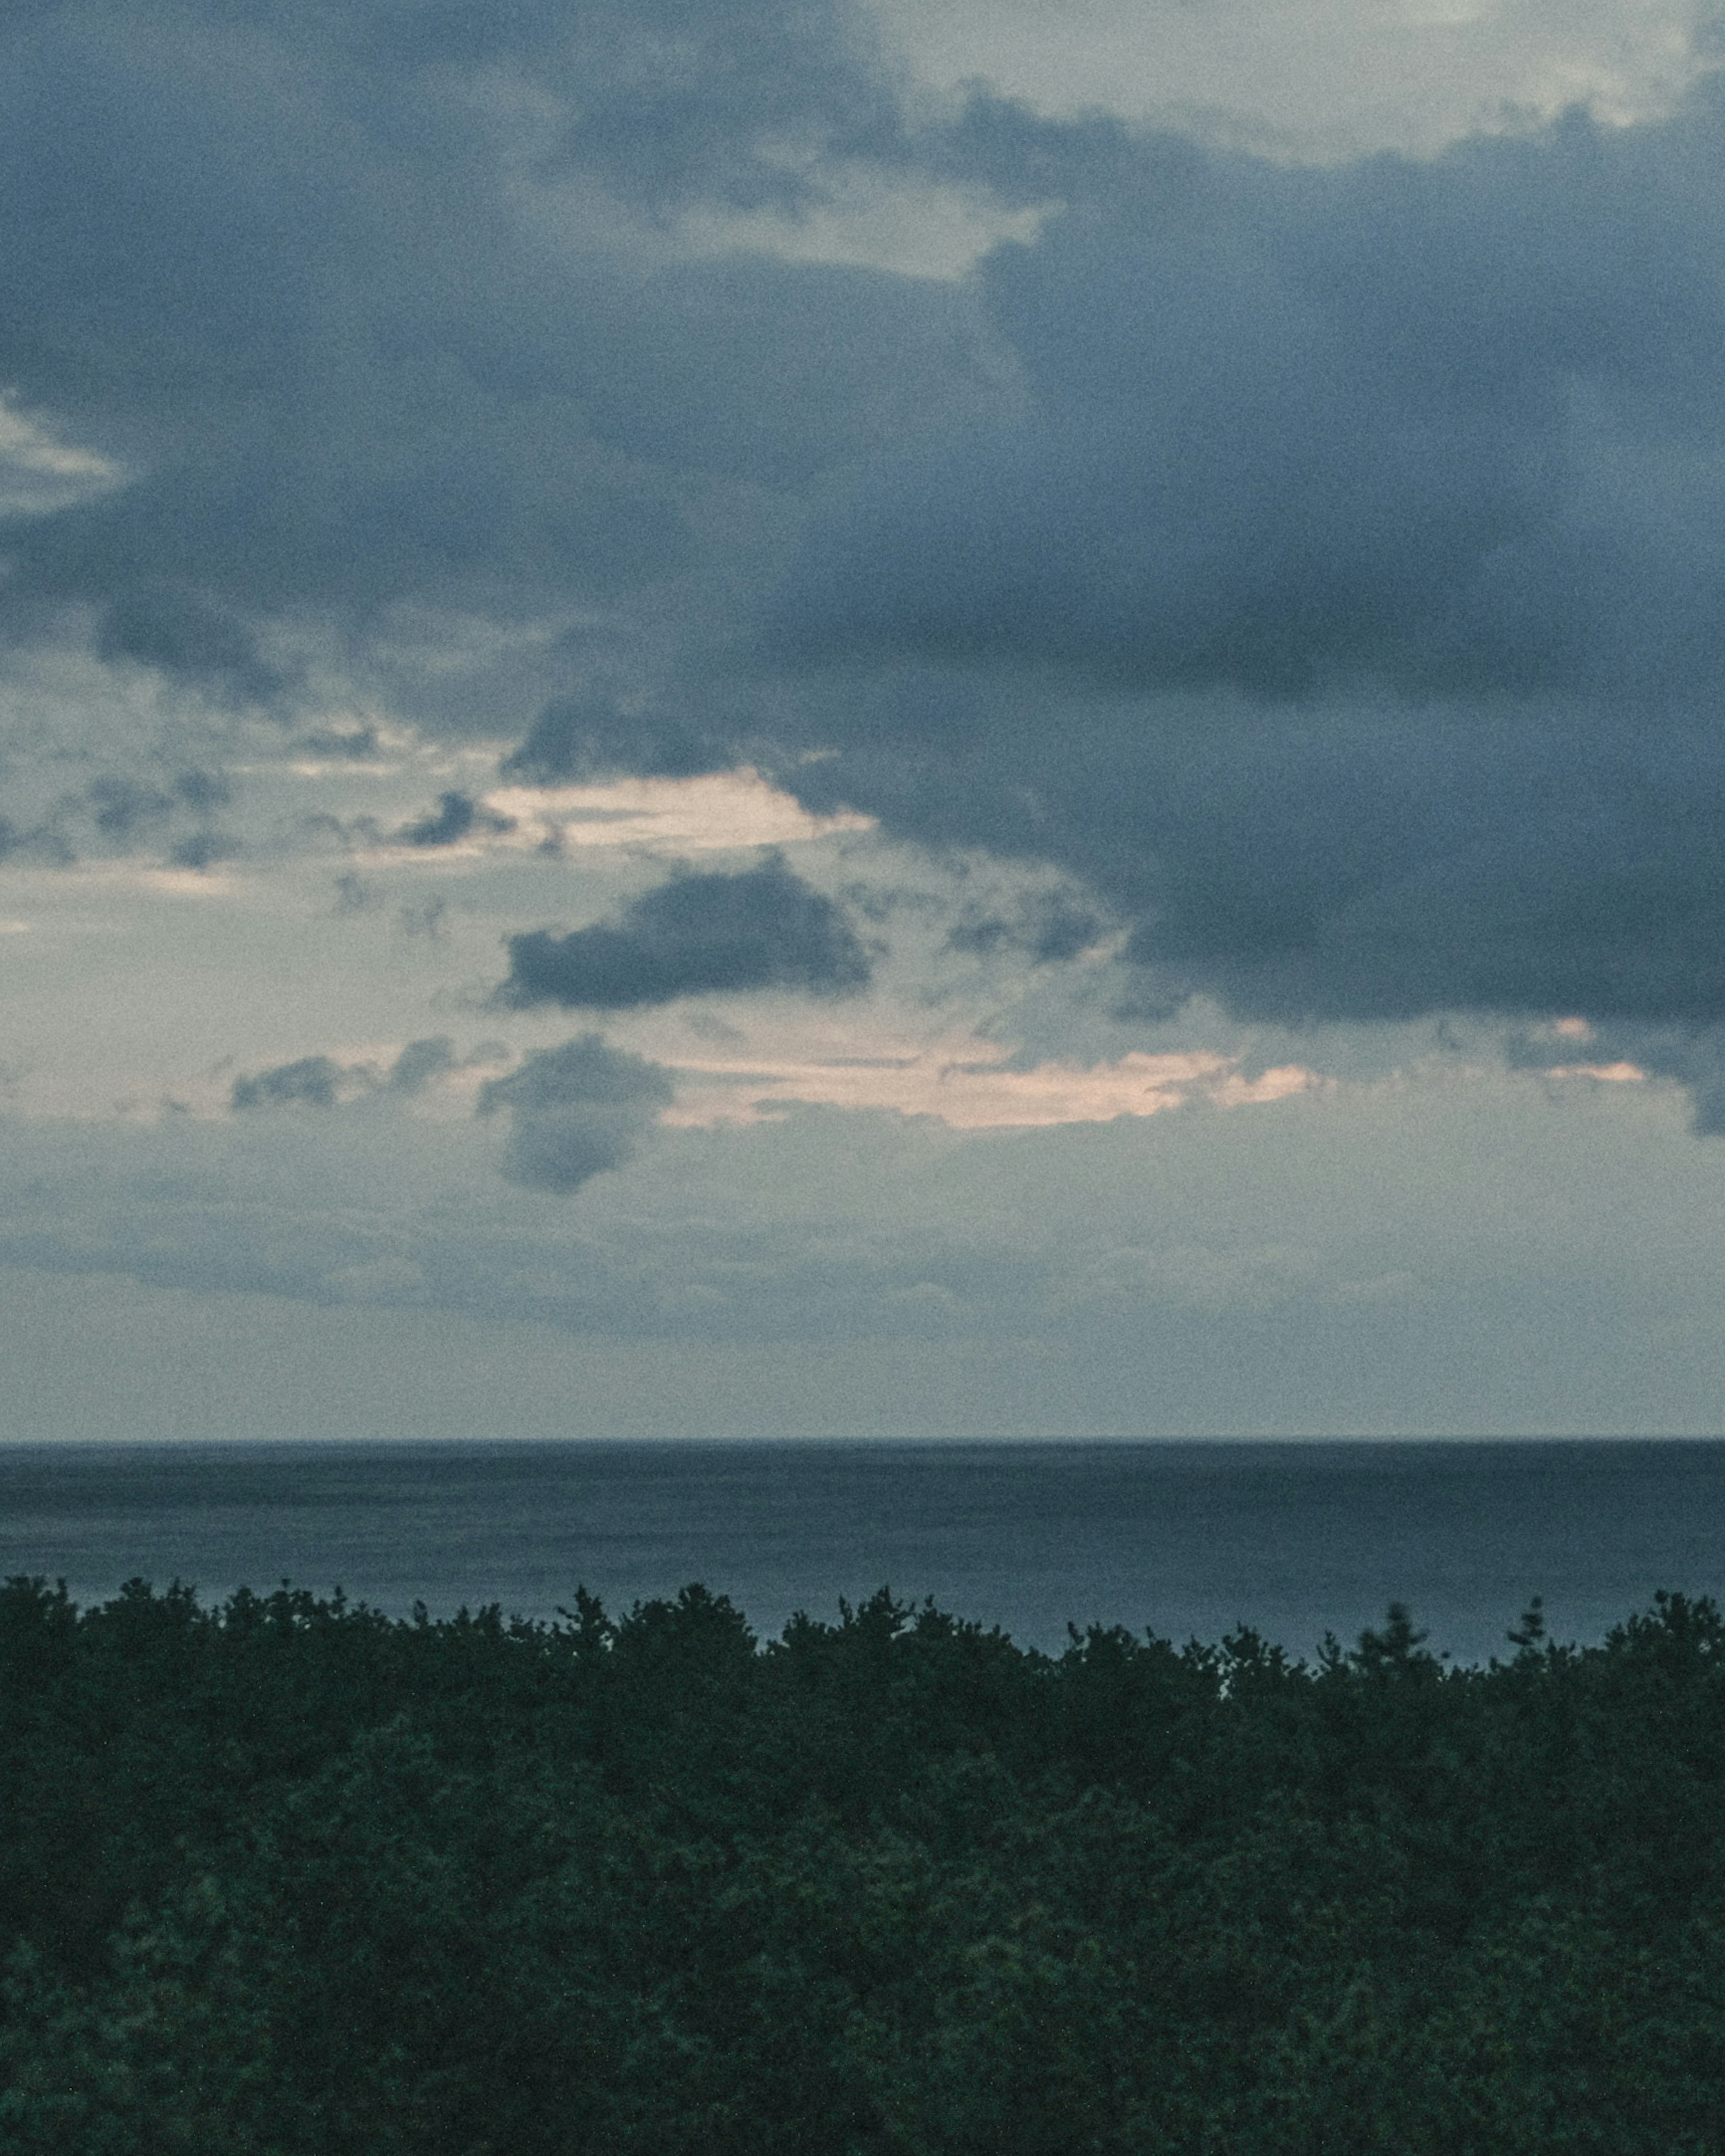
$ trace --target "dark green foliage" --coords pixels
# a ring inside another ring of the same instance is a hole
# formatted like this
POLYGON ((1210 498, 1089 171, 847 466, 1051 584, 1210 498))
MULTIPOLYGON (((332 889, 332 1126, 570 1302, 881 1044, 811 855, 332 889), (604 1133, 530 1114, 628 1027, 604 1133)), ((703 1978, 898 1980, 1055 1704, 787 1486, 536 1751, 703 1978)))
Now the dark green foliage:
POLYGON ((1532 1608, 1488 1668, 1454 1670, 1427 1653, 1405 1612, 1307 1667, 1246 1630, 1209 1648, 1092 1628, 1055 1659, 884 1592, 829 1625, 799 1618, 763 1649, 732 1604, 698 1587, 612 1620, 585 1594, 552 1626, 478 1614, 403 1621, 288 1589, 213 1608, 138 1584, 83 1614, 39 1580, 0 1588, 0 2148, 15 2156, 1699 2156, 1725 2146, 1725 1625, 1712 1604, 1666 1595, 1590 1650, 1554 1645, 1532 1608))

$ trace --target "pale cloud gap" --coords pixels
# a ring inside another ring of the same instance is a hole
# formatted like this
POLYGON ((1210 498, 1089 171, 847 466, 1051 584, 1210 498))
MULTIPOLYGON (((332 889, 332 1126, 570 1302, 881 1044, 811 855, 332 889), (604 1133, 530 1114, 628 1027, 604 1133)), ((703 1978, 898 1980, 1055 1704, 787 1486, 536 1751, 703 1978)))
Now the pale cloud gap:
MULTIPOLYGON (((1523 1415, 1553 1413, 1574 1357, 1622 1404, 1622 1358, 1656 1311, 1662 1342, 1720 1336, 1704 1255, 1716 1244, 1721 1154, 1682 1157, 1669 1102, 1634 1089, 1589 1087, 1554 1114, 1535 1078, 1448 1072, 1424 1089, 1367 1088, 1355 1101, 1310 1090, 1250 1122, 1250 1175, 1239 1174, 1242 1118, 1191 1114, 993 1134, 954 1132, 932 1119, 803 1111, 736 1132, 674 1132, 639 1151, 626 1176, 600 1172, 584 1108, 639 1105, 560 1096, 541 1105, 576 1125, 547 1139, 554 1172, 593 1171, 576 1205, 497 1178, 497 1135, 474 1118, 424 1127, 353 1110, 283 1113, 138 1129, 0 1125, 1 1262, 328 1306, 356 1304, 526 1318, 580 1337, 649 1341, 1035 1340, 1055 1358, 1096 1356, 1141 1383, 1169 1353, 1184 1365, 1179 1312, 1204 1316, 1204 1353, 1226 1353, 1244 1389, 1234 1413, 1268 1414, 1292 1373, 1325 1368, 1346 1394, 1349 1373, 1378 1372, 1366 1394, 1420 1426, 1413 1393, 1457 1352, 1522 1357, 1523 1415), (1563 1348, 1558 1382, 1526 1361, 1527 1268, 1563 1287, 1546 1312, 1563 1348), (1491 1177, 1476 1174, 1483 1095, 1495 1107, 1491 1177), (1268 1142, 1281 1116, 1296 1125, 1293 1146, 1268 1142), (1411 1332, 1379 1332, 1386 1307, 1411 1332), (1127 1367, 1112 1360, 1126 1340, 1139 1343, 1127 1367), (1388 1212, 1369 1194, 1387 1186, 1398 1201, 1388 1212)), ((1180 1426, 1164 1399, 1155 1426, 1180 1426)))
POLYGON ((530 785, 489 783, 495 777, 497 748, 489 744, 452 752, 450 743, 424 738, 410 728, 352 729, 353 737, 381 739, 381 752, 338 760, 301 756, 238 767, 258 793, 267 793, 270 835, 259 840, 280 850, 284 834, 313 829, 335 834, 359 870, 461 867, 501 856, 614 848, 671 856, 805 844, 874 829, 874 819, 854 811, 817 815, 748 765, 680 778, 619 775, 583 784, 530 785), (451 798, 462 804, 447 826, 435 828, 451 798), (316 798, 319 812, 309 811, 296 794, 316 798), (307 814, 321 812, 326 822, 314 828, 307 814))
MULTIPOLYGON (((873 829, 873 819, 851 811, 815 815, 748 766, 684 778, 619 778, 602 784, 538 788, 495 786, 475 798, 482 821, 465 826, 448 844, 452 859, 478 859, 497 850, 559 850, 569 847, 641 847, 672 853, 778 847, 873 829)), ((373 860, 408 859, 399 846, 370 849, 366 857, 373 860)))
POLYGON ((1068 1061, 1044 1061, 1028 1069, 1006 1068, 1008 1049, 971 1037, 881 1055, 880 1042, 856 1042, 853 1057, 788 1061, 763 1067, 760 1058, 682 1058, 679 1067, 708 1081, 698 1090, 686 1090, 661 1120, 677 1127, 706 1127, 757 1122, 801 1104, 893 1111, 906 1116, 930 1116, 958 1131, 1025 1129, 1153 1116, 1199 1099, 1223 1108, 1274 1103, 1324 1081, 1296 1064, 1276 1066, 1249 1079, 1241 1073, 1239 1059, 1205 1051, 1149 1054, 1139 1051, 1088 1067, 1068 1061))
POLYGON ((1545 1075, 1556 1079, 1578 1076, 1609 1083, 1641 1082, 1649 1075, 1640 1065, 1624 1060, 1611 1063, 1579 1063, 1556 1065, 1550 1068, 1545 1075))
POLYGON ((225 763, 221 798, 186 798, 188 773, 173 769, 174 742, 155 758, 131 757, 139 776, 115 776, 112 759, 95 749, 78 758, 103 773, 94 785, 68 785, 69 757, 13 785, 11 799, 22 813, 0 824, 0 867, 54 866, 109 880, 175 879, 172 888, 198 889, 182 872, 207 872, 206 893, 231 893, 238 879, 298 855, 341 850, 358 870, 474 867, 496 857, 605 849, 681 856, 789 846, 872 830, 875 820, 856 811, 818 815, 747 765, 684 778, 620 776, 579 786, 495 785, 495 747, 457 749, 399 726, 348 730, 352 739, 379 742, 378 752, 347 757, 243 755, 225 763))

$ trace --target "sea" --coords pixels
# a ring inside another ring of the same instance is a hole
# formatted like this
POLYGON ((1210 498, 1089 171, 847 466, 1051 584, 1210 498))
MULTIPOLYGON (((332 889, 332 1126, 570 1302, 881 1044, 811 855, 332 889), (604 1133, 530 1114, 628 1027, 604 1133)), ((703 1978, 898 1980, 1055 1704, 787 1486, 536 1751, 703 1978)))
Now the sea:
POLYGON ((1498 1441, 736 1441, 0 1446, 0 1574, 63 1579, 80 1604, 103 1601, 131 1578, 194 1586, 207 1601, 288 1583, 404 1614, 420 1601, 436 1616, 496 1604, 506 1614, 548 1620, 583 1585, 615 1614, 697 1581, 732 1599, 766 1640, 798 1611, 829 1620, 883 1586, 1053 1652, 1091 1624, 1213 1642, 1242 1624, 1306 1657, 1330 1634, 1348 1645, 1395 1600, 1409 1606, 1432 1650, 1471 1663, 1510 1653, 1506 1634, 1537 1594, 1553 1637, 1591 1644, 1665 1589, 1725 1596, 1725 1440, 1522 1440, 1498 1441))

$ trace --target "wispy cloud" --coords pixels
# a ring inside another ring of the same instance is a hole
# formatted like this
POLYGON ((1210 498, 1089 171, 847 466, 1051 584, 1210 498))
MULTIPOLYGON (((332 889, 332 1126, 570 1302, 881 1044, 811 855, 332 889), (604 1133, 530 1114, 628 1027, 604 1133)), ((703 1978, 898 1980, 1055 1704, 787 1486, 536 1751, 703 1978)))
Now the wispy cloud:
POLYGON ((1105 1064, 1045 1061, 1027 1069, 1007 1068, 1008 1050, 967 1038, 891 1054, 767 1062, 745 1058, 680 1059, 680 1067, 708 1081, 685 1091, 664 1120, 689 1127, 757 1121, 800 1103, 933 1117, 958 1130, 1029 1128, 1153 1116, 1198 1099, 1223 1107, 1269 1104, 1305 1091, 1320 1081, 1305 1067, 1286 1064, 1245 1078, 1236 1059, 1203 1050, 1154 1055, 1135 1051, 1105 1064))

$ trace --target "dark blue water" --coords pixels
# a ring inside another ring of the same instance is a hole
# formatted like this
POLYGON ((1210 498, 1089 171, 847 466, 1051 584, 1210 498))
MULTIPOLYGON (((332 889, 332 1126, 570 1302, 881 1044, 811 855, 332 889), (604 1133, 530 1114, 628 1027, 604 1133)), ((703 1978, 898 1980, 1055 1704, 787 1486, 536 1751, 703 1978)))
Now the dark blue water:
POLYGON ((1662 1588, 1725 1592, 1725 1441, 1574 1441, 1469 1443, 747 1443, 0 1448, 0 1573, 63 1576, 80 1602, 106 1598, 129 1576, 189 1581, 208 1596, 291 1581, 403 1612, 420 1598, 437 1614, 494 1601, 522 1615, 548 1616, 583 1583, 615 1609, 697 1579, 731 1596, 767 1635, 798 1609, 827 1617, 880 1585, 1004 1627, 1022 1643, 1059 1647, 1068 1624, 1098 1621, 1212 1640, 1243 1621, 1305 1654, 1330 1630, 1348 1640, 1400 1599, 1440 1648, 1471 1661, 1502 1650, 1506 1629, 1537 1593, 1558 1637, 1593 1640, 1662 1588))

